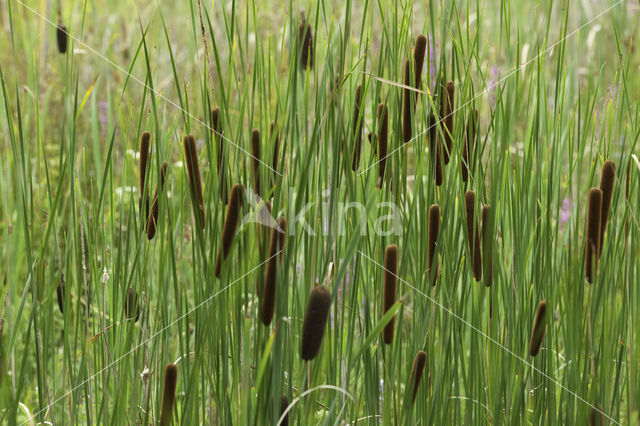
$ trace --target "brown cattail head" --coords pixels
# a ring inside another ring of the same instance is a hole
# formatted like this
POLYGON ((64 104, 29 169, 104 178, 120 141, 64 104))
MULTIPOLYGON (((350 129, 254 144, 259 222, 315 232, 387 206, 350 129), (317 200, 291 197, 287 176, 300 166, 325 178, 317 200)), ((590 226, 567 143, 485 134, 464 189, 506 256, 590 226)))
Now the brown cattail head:
POLYGON ((422 351, 419 351, 416 356, 414 360, 411 372, 410 377, 409 385, 407 389, 412 389, 412 398, 411 402, 412 406, 415 401, 419 388, 419 386, 424 370, 426 364, 427 356, 426 352, 422 351))
POLYGON ((254 193, 259 196, 261 195, 260 188, 260 133, 258 129, 254 129, 252 133, 251 142, 252 168, 253 175, 254 193))
POLYGON ((218 252, 215 268, 215 273, 216 277, 220 278, 222 261, 225 260, 230 251, 240 217, 243 201, 244 187, 240 184, 236 184, 232 187, 230 199, 227 209, 226 216, 223 228, 221 246, 218 252))
POLYGON ((221 201, 226 204, 228 201, 228 193, 227 182, 225 174, 224 159, 224 141, 222 133, 222 118, 220 109, 216 107, 212 109, 211 116, 211 122, 215 141, 217 141, 218 148, 217 161, 217 171, 219 183, 219 193, 221 201))
MULTIPOLYGON (((289 401, 286 395, 284 393, 281 397, 280 404, 280 416, 281 418, 283 414, 289 405, 289 401)), ((288 426, 288 413, 286 414, 282 420, 283 421, 279 424, 282 426, 288 426)))
POLYGON ((601 215, 603 192, 598 188, 592 188, 589 193, 587 216, 587 226, 585 264, 585 274, 586 278, 589 283, 593 282, 597 269, 597 261, 600 235, 601 215))
POLYGON ((128 290, 124 305, 125 318, 128 320, 134 319, 136 323, 139 319, 140 313, 140 307, 138 301, 138 294, 131 286, 128 290))
POLYGON ((271 122, 270 129, 270 137, 273 141, 273 156, 272 163, 273 173, 273 177, 274 185, 277 180, 277 174, 278 160, 280 140, 280 135, 278 130, 277 130, 275 122, 271 122))
MULTIPOLYGON (((146 233, 149 240, 153 239, 156 233, 158 220, 159 220, 159 191, 156 185, 151 211, 147 221, 146 233)), ((164 161, 161 168, 160 181, 160 192, 164 191, 163 190, 166 175, 168 168, 168 163, 164 161)))
POLYGON ((403 88, 402 120, 402 133, 403 141, 406 143, 410 141, 412 137, 412 122, 413 118, 411 108, 411 103, 412 91, 408 88, 412 86, 411 79, 411 62, 408 58, 405 62, 404 73, 404 80, 403 82, 406 87, 403 88))
MULTIPOLYGON (((421 34, 416 39, 413 55, 414 59, 414 78, 415 82, 414 87, 419 90, 421 90, 421 79, 424 63, 427 45, 427 40, 425 36, 421 34)), ((414 106, 419 96, 420 95, 416 91, 414 99, 414 106)))
POLYGON ((435 285, 439 272, 439 268, 437 260, 435 257, 439 232, 440 222, 440 208, 438 204, 432 204, 429 209, 428 238, 428 273, 429 281, 434 285, 435 285))
POLYGON ((66 26, 59 24, 58 24, 56 33, 57 37, 57 44, 59 52, 59 53, 64 54, 67 52, 68 40, 68 34, 66 26))
POLYGON ((529 345, 529 353, 533 358, 537 355, 541 346, 545 331, 546 317, 546 301, 543 299, 540 303, 537 309, 529 345))
POLYGON ((323 286, 317 286, 312 290, 309 298, 303 323, 302 338, 301 356, 303 360, 309 361, 315 358, 320 349, 326 326, 329 311, 331 303, 331 296, 329 290, 323 286))
MULTIPOLYGON (((398 249, 397 245, 393 244, 386 247, 384 257, 384 271, 383 294, 383 315, 393 306, 396 300, 398 261, 398 249)), ((390 345, 393 341, 394 335, 395 317, 383 328, 383 342, 390 345)))
POLYGON ((378 174, 377 187, 381 188, 384 182, 384 178, 386 165, 388 146, 388 129, 389 125, 388 120, 388 109, 386 105, 382 103, 380 103, 377 108, 377 116, 379 129, 377 138, 378 148, 379 162, 378 166, 379 170, 378 174))
POLYGON ((205 224, 205 213, 204 209, 202 185, 195 139, 191 134, 184 137, 184 146, 187 170, 189 178, 190 187, 193 199, 195 203, 194 208, 194 213, 197 218, 199 212, 200 225, 204 230, 205 224))
POLYGON ((493 267, 493 257, 492 253, 493 247, 493 228, 490 215, 491 209, 490 205, 485 205, 482 209, 482 236, 483 252, 484 266, 483 264, 484 274, 485 286, 489 287, 492 283, 493 267))
POLYGON ((428 131, 430 143, 430 150, 434 168, 434 180, 437 186, 441 186, 443 181, 442 160, 442 147, 438 137, 437 125, 438 125, 435 113, 430 113, 428 119, 428 131))
POLYGON ((172 416, 175 399, 175 394, 177 383, 178 368, 175 364, 170 363, 165 366, 163 392, 160 415, 158 426, 170 426, 172 422, 172 416))
POLYGON ((446 83, 446 95, 444 100, 445 104, 445 115, 440 119, 444 119, 444 126, 443 131, 446 145, 446 149, 443 149, 444 153, 444 165, 448 164, 452 154, 453 144, 452 134, 454 129, 453 125, 454 115, 454 84, 451 80, 446 83))
POLYGON ((462 176, 463 182, 467 182, 468 178, 469 170, 471 167, 472 151, 473 153, 476 140, 476 132, 478 115, 478 111, 474 110, 469 116, 467 123, 466 136, 463 148, 461 164, 462 176))
POLYGON ((283 253, 284 243, 284 238, 286 238, 286 221, 282 216, 277 223, 278 227, 272 227, 269 248, 269 255, 265 274, 264 287, 262 292, 261 319, 264 325, 268 326, 271 322, 275 313, 276 291, 277 270, 279 262, 278 257, 283 258, 277 253, 283 253))
POLYGON ((361 148, 362 136, 362 132, 364 117, 361 113, 361 89, 363 88, 359 84, 356 89, 355 95, 355 99, 353 115, 352 126, 354 138, 354 150, 352 160, 352 170, 355 171, 357 170, 359 165, 361 148))
POLYGON ((309 69, 313 69, 314 57, 314 47, 312 31, 311 26, 307 24, 305 17, 301 15, 301 21, 298 28, 298 34, 299 42, 301 46, 300 59, 300 63, 303 70, 309 69))
POLYGON ((57 286, 56 292, 57 294, 57 302, 61 313, 64 314, 64 310, 65 292, 65 284, 62 278, 60 282, 57 286))
POLYGON ((473 268, 474 277, 476 281, 480 281, 482 274, 482 265, 480 243, 478 224, 477 220, 475 218, 474 207, 475 209, 475 192, 470 190, 465 193, 465 206, 466 214, 467 234, 469 243, 470 257, 470 261, 473 268))
POLYGON ((601 256, 604 242, 604 236, 607 224, 611 203, 615 178, 615 163, 608 159, 603 166, 600 185, 600 189, 602 192, 602 206, 601 215, 600 236, 598 256, 601 256))
POLYGON ((149 157, 150 143, 150 132, 144 131, 141 137, 139 154, 140 166, 140 190, 141 198, 144 193, 144 189, 146 176, 146 172, 148 164, 149 157))

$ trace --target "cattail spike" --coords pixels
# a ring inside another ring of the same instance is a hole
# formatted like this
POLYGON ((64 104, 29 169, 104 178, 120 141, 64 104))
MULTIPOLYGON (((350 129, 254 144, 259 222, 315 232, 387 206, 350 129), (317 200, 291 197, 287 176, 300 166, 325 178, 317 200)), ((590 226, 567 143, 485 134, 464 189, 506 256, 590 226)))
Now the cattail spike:
POLYGON ((277 181, 278 173, 277 171, 280 140, 280 135, 278 131, 275 126, 275 122, 271 122, 270 129, 270 137, 273 141, 274 145, 273 152, 272 166, 273 170, 273 176, 274 186, 277 181))
POLYGON ((537 355, 541 346, 545 331, 546 319, 546 301, 543 299, 540 303, 537 309, 529 345, 529 353, 533 358, 537 355))
MULTIPOLYGON (((421 90, 421 80, 425 57, 427 45, 427 40, 425 36, 421 34, 416 39, 413 55, 414 55, 414 78, 415 82, 414 87, 419 90, 421 90)), ((417 102, 419 95, 416 91, 414 98, 414 107, 417 102)))
POLYGON ((279 262, 278 259, 278 252, 283 250, 284 246, 283 236, 286 234, 286 219, 280 218, 277 223, 278 226, 272 228, 271 233, 268 258, 262 295, 262 300, 260 316, 264 325, 267 326, 271 323, 275 312, 277 270, 279 262), (283 225, 285 229, 281 229, 283 225))
POLYGON ((483 255, 484 263, 483 268, 484 272, 485 286, 489 287, 492 283, 493 269, 493 227, 490 221, 491 221, 490 215, 491 209, 490 205, 485 205, 482 209, 482 233, 483 255))
POLYGON ((299 42, 301 46, 300 61, 301 66, 303 70, 312 69, 314 62, 314 47, 312 31, 311 26, 307 25, 305 17, 301 15, 301 21, 298 28, 298 32, 299 42))
POLYGON ((226 216, 223 228, 221 245, 217 256, 215 268, 215 274, 217 278, 220 278, 222 263, 229 254, 239 220, 243 202, 242 198, 244 193, 244 187, 240 184, 236 184, 232 187, 230 199, 227 209, 226 216))
POLYGON ((57 301, 59 309, 62 315, 64 312, 65 290, 65 285, 64 281, 60 280, 62 281, 57 285, 56 291, 57 295, 57 301))
POLYGON ((219 183, 219 192, 220 198, 223 203, 227 204, 228 200, 228 194, 227 181, 225 176, 224 157, 224 141, 222 133, 222 120, 221 113, 219 108, 213 108, 211 114, 211 120, 215 141, 216 139, 218 147, 217 164, 217 171, 219 183))
POLYGON ((604 236, 608 220, 611 204, 615 179, 615 162, 609 160, 604 163, 601 176, 600 189, 602 192, 602 204, 600 228, 600 235, 598 255, 601 256, 604 242, 604 236))
POLYGON ((423 351, 419 351, 416 356, 414 360, 410 376, 409 385, 406 389, 412 389, 412 395, 411 406, 414 403, 419 389, 419 387, 426 363, 427 359, 427 354, 423 351))
POLYGON ((468 178, 469 170, 471 166, 472 153, 474 150, 476 139, 476 131, 477 127, 478 111, 474 110, 470 115, 467 122, 466 136, 463 148, 461 164, 462 176, 463 182, 467 182, 468 178))
POLYGON ((428 273, 429 281, 434 285, 435 285, 439 272, 439 268, 437 260, 435 256, 437 247, 440 223, 440 208, 438 204, 432 204, 429 209, 428 238, 428 273))
POLYGON ((128 321, 134 319, 136 323, 139 319, 140 313, 140 307, 138 301, 138 294, 131 286, 128 290, 124 305, 125 317, 128 321))
POLYGON ((408 88, 412 86, 411 79, 411 62, 408 58, 405 62, 404 73, 404 80, 403 82, 406 87, 403 88, 402 120, 402 133, 403 141, 406 143, 410 141, 412 137, 412 122, 413 118, 411 108, 412 91, 408 88))
POLYGON ((172 417, 175 398, 175 394, 177 383, 177 378, 178 370, 176 364, 168 363, 165 368, 163 391, 160 415, 158 426, 170 426, 172 422, 172 417))
MULTIPOLYGON (((396 300, 398 261, 398 249, 397 245, 393 244, 386 247, 384 257, 384 271, 383 294, 383 315, 393 306, 396 300)), ((395 317, 383 328, 383 342, 386 344, 392 344, 394 336, 395 317)))
POLYGON ((252 161, 252 165, 254 188, 254 193, 259 196, 261 195, 260 188, 260 134, 259 130, 255 129, 252 133, 251 144, 252 161))
POLYGON ((150 133, 146 131, 141 135, 139 155, 140 166, 140 190, 141 198, 144 193, 144 189, 146 176, 146 172, 148 163, 150 146, 150 133))
POLYGON ((205 213, 204 209, 202 185, 195 139, 191 134, 184 137, 184 147, 190 186, 193 198, 196 204, 194 207, 194 215, 198 216, 195 211, 199 211, 200 220, 200 224, 203 230, 205 226, 205 213))
POLYGON ((311 292, 307 306, 303 324, 302 337, 301 356, 303 360, 310 361, 314 359, 318 353, 320 349, 324 334, 331 302, 331 296, 329 290, 323 286, 317 286, 311 292))
POLYGON ((378 135, 377 139, 379 160, 379 165, 378 163, 379 170, 377 183, 377 187, 381 188, 384 182, 384 178, 386 166, 388 143, 388 129, 389 125, 388 120, 388 107, 382 103, 380 103, 377 108, 377 117, 379 125, 378 135))
POLYGON ((59 52, 59 53, 64 54, 67 52, 68 40, 68 34, 66 26, 59 24, 58 24, 56 33, 57 37, 57 44, 59 52))
POLYGON ((469 244, 470 256, 470 260, 473 270, 474 277, 476 281, 480 281, 482 276, 482 267, 480 243, 479 233, 477 220, 475 218, 475 192, 470 190, 465 193, 465 207, 466 213, 467 233, 469 244))
POLYGON ((355 171, 357 170, 359 165, 361 148, 362 136, 362 131, 364 119, 364 115, 361 112, 361 89, 363 88, 359 84, 356 89, 355 96, 355 101, 354 108, 352 125, 354 137, 354 150, 352 160, 352 170, 355 171))
POLYGON ((454 117, 454 84, 451 80, 446 83, 446 95, 444 100, 445 104, 445 114, 443 118, 444 122, 444 127, 443 129, 446 146, 444 150, 444 156, 443 160, 445 165, 449 163, 453 147, 453 136, 454 127, 453 123, 454 117))
POLYGON ((589 193, 587 216, 587 230, 585 262, 585 274, 586 278, 589 283, 593 282, 597 269, 597 261, 600 235, 601 213, 603 193, 599 188, 592 188, 589 193))

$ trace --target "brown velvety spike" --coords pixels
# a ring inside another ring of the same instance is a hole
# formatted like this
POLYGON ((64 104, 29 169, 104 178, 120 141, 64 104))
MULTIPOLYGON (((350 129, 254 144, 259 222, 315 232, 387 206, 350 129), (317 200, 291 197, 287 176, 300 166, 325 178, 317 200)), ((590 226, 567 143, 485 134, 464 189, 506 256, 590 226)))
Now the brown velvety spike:
POLYGON ((445 110, 445 114, 443 118, 444 122, 444 126, 443 130, 445 139, 446 149, 443 149, 444 153, 444 165, 448 164, 452 155, 453 143, 453 137, 452 137, 454 129, 454 84, 451 80, 446 83, 445 110))
POLYGON ((280 217, 277 223, 278 227, 273 227, 271 231, 269 250, 269 255, 266 268, 264 283, 264 287, 262 293, 262 301, 260 314, 262 323, 266 326, 270 324, 273 318, 275 311, 277 270, 279 262, 278 259, 278 252, 284 249, 284 240, 286 233, 286 220, 280 217), (278 228, 285 232, 281 233, 278 228), (284 229, 280 226, 283 225, 284 229))
POLYGON ((379 103, 377 110, 378 125, 379 127, 377 140, 379 160, 378 169, 377 187, 381 188, 384 182, 388 148, 388 129, 389 125, 388 120, 388 109, 386 105, 379 103))
POLYGON ((172 417, 176 391, 178 370, 175 364, 170 363, 165 366, 163 391, 160 415, 158 426, 170 426, 172 422, 172 417))
MULTIPOLYGON (((283 414, 289 405, 289 401, 286 395, 283 394, 281 397, 280 408, 280 416, 281 418, 283 414)), ((280 424, 282 426, 288 426, 288 417, 289 417, 288 413, 286 414, 282 420, 280 424)))
MULTIPOLYGON (((393 306, 396 300, 398 263, 398 249, 397 245, 393 244, 386 247, 384 257, 384 271, 383 294, 383 315, 393 306)), ((392 344, 394 336, 395 322, 395 317, 383 328, 383 342, 386 344, 392 344)))
POLYGON ((430 144, 430 150, 434 168, 434 179, 436 186, 441 186, 443 182, 442 157, 442 147, 438 137, 437 121, 436 114, 430 113, 428 119, 428 128, 430 144))
POLYGON ((601 213, 603 193, 599 188, 592 188, 589 193, 587 216, 587 232, 586 239, 585 262, 585 274, 586 278, 589 283, 593 282, 596 274, 597 268, 598 253, 600 233, 601 213))
POLYGON ((66 26, 59 24, 58 24, 56 33, 57 39, 57 44, 59 52, 59 53, 64 54, 67 52, 68 40, 68 34, 66 26))
MULTIPOLYGON (((151 212, 147 220, 146 232, 149 240, 153 239, 156 233, 159 216, 159 193, 157 185, 154 194, 151 212)), ((160 192, 162 192, 164 186, 165 178, 168 168, 167 162, 163 162, 161 169, 160 184, 160 192)))
POLYGON ((537 355, 540 349, 544 335, 545 331, 546 319, 546 301, 542 300, 539 305, 537 309, 529 345, 529 353, 533 358, 537 355))
POLYGON ((361 148, 362 136, 362 131, 364 119, 364 115, 361 114, 362 108, 361 89, 363 88, 359 84, 356 89, 352 125, 354 141, 354 148, 352 160, 352 170, 356 171, 359 166, 361 148))
POLYGON ((604 242, 604 235, 605 233, 609 215, 615 180, 615 163, 608 159, 603 166, 600 185, 600 189, 602 192, 602 203, 599 248, 598 254, 601 256, 604 242))
POLYGON ((467 122, 466 136, 463 148, 461 164, 462 178, 463 182, 467 182, 468 178, 469 170, 471 167, 472 152, 473 153, 476 140, 476 132, 478 116, 478 111, 474 110, 470 115, 467 122))
POLYGON ((272 161, 273 175, 274 185, 277 181, 277 174, 278 160, 280 140, 280 135, 278 131, 275 126, 275 122, 271 122, 270 129, 270 137, 273 141, 274 146, 273 151, 273 157, 272 161))
POLYGON ((403 84, 408 87, 403 88, 402 113, 402 133, 403 141, 406 143, 410 141, 412 137, 412 122, 413 118, 411 108, 412 89, 407 88, 412 86, 411 79, 411 62, 408 58, 405 62, 404 71, 404 79, 403 84))
POLYGON ((465 208, 466 214, 467 234, 469 243, 470 255, 470 262, 473 268, 474 277, 476 281, 480 281, 482 277, 482 267, 480 243, 478 224, 475 218, 474 208, 475 202, 475 195, 474 191, 467 191, 465 194, 465 208))
POLYGON ((149 153, 150 147, 150 133, 146 131, 141 136, 139 153, 140 181, 140 190, 141 198, 144 193, 144 188, 146 176, 146 172, 148 164, 149 153))
POLYGON ((139 319, 140 313, 140 307, 138 301, 138 294, 131 286, 128 290, 124 306, 125 318, 128 320, 135 320, 136 323, 139 319))
POLYGON ((243 203, 244 187, 240 184, 236 184, 232 187, 230 199, 227 209, 226 216, 223 228, 221 245, 217 256, 215 268, 215 274, 218 279, 220 277, 222 261, 225 260, 229 253, 232 245, 238 223, 240 219, 240 215, 243 203))
POLYGON ((307 24, 306 20, 303 15, 300 23, 298 28, 298 32, 299 42, 301 47, 300 58, 300 64, 303 70, 309 69, 313 69, 314 59, 314 47, 312 31, 311 26, 307 24))
POLYGON ((310 361, 316 357, 321 347, 331 303, 331 296, 329 290, 323 286, 317 286, 312 290, 309 298, 303 323, 301 353, 302 360, 310 361))
POLYGON ((429 209, 428 238, 428 273, 429 281, 435 286, 439 273, 439 268, 437 260, 435 256, 436 252, 440 223, 440 208, 438 204, 432 204, 429 209))
POLYGON ((419 351, 416 356, 414 360, 410 376, 409 387, 408 385, 407 389, 412 389, 412 398, 411 402, 412 406, 415 401, 423 374, 427 359, 427 354, 423 351, 419 351))
POLYGON ((65 290, 65 285, 64 281, 60 280, 62 281, 57 285, 56 294, 57 292, 57 302, 61 313, 64 314, 64 310, 65 290))
MULTIPOLYGON (((427 44, 427 40, 425 36, 421 34, 416 39, 413 55, 414 59, 414 78, 415 82, 414 87, 419 90, 421 90, 421 84, 422 72, 424 64, 425 57, 427 44)), ((420 94, 416 92, 414 99, 414 105, 415 105, 420 94)))
POLYGON ((254 189, 256 195, 260 196, 261 192, 260 191, 260 134, 259 130, 253 130, 251 140, 252 166, 254 189))
POLYGON ((190 187, 196 206, 194 206, 194 215, 199 215, 195 211, 199 212, 200 225, 204 230, 205 224, 205 216, 201 178, 195 138, 191 135, 184 136, 184 146, 187 170, 189 178, 190 187))
POLYGON ((217 143, 218 148, 217 161, 217 171, 219 183, 219 193, 221 201, 227 204, 228 200, 228 194, 227 181, 225 173, 224 156, 224 147, 222 131, 222 118, 220 109, 216 107, 212 109, 211 116, 211 121, 214 139, 217 143))
POLYGON ((484 263, 483 267, 484 273, 484 284, 488 287, 492 285, 493 269, 493 234, 492 230, 493 228, 490 223, 490 214, 491 208, 489 204, 482 207, 482 233, 483 255, 484 263))

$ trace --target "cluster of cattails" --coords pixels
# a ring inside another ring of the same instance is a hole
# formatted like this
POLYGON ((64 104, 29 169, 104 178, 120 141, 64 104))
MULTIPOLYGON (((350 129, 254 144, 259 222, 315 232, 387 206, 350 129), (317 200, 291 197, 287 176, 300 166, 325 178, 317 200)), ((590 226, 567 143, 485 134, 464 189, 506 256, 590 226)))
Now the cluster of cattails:
MULTIPOLYGON (((396 301, 396 295, 398 275, 398 249, 397 245, 393 244, 386 247, 384 257, 384 268, 383 291, 383 316, 393 306, 396 301)), ((394 336, 395 324, 395 317, 393 317, 383 330, 383 342, 386 344, 392 344, 394 336)))
POLYGON ((379 157, 378 168, 379 166, 377 183, 377 187, 381 188, 383 184, 385 175, 386 163, 388 147, 388 133, 389 129, 388 108, 384 103, 380 103, 377 108, 377 119, 379 128, 377 138, 377 149, 379 157))
POLYGON ((217 161, 217 170, 219 185, 219 193, 221 201, 226 204, 228 201, 228 193, 227 182, 225 174, 224 151, 224 140, 222 134, 222 120, 220 108, 213 108, 211 114, 211 122, 215 141, 217 141, 218 148, 217 161))
POLYGON ((354 150, 352 158, 352 170, 356 171, 359 165, 361 148, 362 138, 362 133, 364 117, 362 113, 362 86, 358 85, 355 92, 355 98, 353 116, 352 124, 354 143, 354 150))
POLYGON ((59 53, 64 54, 67 52, 68 42, 68 34, 67 27, 59 23, 56 30, 57 44, 58 49, 59 53))
POLYGON ((229 254, 235 235, 236 229, 238 224, 243 203, 244 187, 240 184, 235 184, 232 188, 229 203, 227 207, 226 216, 222 233, 222 241, 217 256, 215 268, 215 274, 220 279, 222 264, 229 254))
POLYGON ((138 299, 138 293, 134 289, 130 287, 127 292, 124 307, 125 319, 130 320, 138 321, 140 314, 140 307, 138 299))
POLYGON ((423 351, 419 351, 415 357, 410 375, 407 391, 411 390, 412 394, 411 405, 414 403, 419 389, 419 387, 423 374, 427 359, 427 354, 423 351))
POLYGON ((307 23, 303 14, 301 14, 300 21, 298 28, 298 41, 301 49, 300 54, 300 64, 303 70, 312 69, 314 62, 314 46, 311 26, 307 23))
POLYGON ((540 349, 544 335, 545 331, 547 313, 546 315, 546 300, 542 300, 539 304, 537 310, 531 335, 529 345, 529 353, 533 358, 537 355, 540 349))
POLYGON ((331 295, 327 287, 323 286, 317 286, 312 290, 308 301, 303 323, 301 354, 302 359, 306 361, 310 361, 315 358, 320 349, 324 335, 330 307, 331 303, 331 295))
POLYGON ((195 138, 191 135, 188 135, 183 138, 186 164, 189 180, 189 184, 194 204, 194 216, 196 217, 196 221, 203 230, 205 226, 205 212, 203 198, 202 184, 195 138))
POLYGON ((439 268, 436 256, 437 244, 440 225, 440 208, 438 204, 434 204, 429 207, 428 224, 428 268, 427 272, 429 281, 434 285, 435 285, 439 272, 439 268))
POLYGON ((269 257, 267 261, 264 284, 262 292, 262 299, 260 315, 264 325, 269 325, 273 318, 275 311, 278 264, 282 262, 282 258, 286 236, 287 223, 285 217, 280 217, 277 222, 276 226, 272 228, 269 247, 269 257))
POLYGON ((158 220, 159 220, 159 191, 162 192, 163 191, 166 175, 168 168, 167 162, 163 162, 161 169, 160 178, 160 190, 157 185, 154 193, 153 200, 150 213, 147 222, 146 230, 147 236, 149 240, 153 239, 156 233, 158 220))
POLYGON ((171 425, 174 405, 175 401, 175 396, 177 381, 178 370, 176 365, 172 363, 168 363, 165 368, 163 391, 161 405, 160 417, 158 424, 160 426, 167 426, 171 425))

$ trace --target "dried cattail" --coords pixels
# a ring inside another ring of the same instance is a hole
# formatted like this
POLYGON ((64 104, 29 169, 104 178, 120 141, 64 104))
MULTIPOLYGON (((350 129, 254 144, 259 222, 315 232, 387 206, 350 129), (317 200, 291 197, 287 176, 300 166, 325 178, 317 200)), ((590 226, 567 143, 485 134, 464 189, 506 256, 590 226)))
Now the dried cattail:
POLYGON ((414 360, 410 376, 409 385, 406 389, 412 389, 412 395, 411 406, 414 403, 419 389, 419 386, 424 370, 426 364, 427 356, 426 352, 422 351, 419 351, 416 356, 414 360))
POLYGON ((444 150, 444 165, 448 164, 452 153, 453 144, 452 141, 452 136, 454 129, 453 123, 454 115, 454 84, 451 80, 446 83, 445 110, 445 114, 443 118, 444 122, 444 127, 443 129, 446 146, 444 150))
POLYGON ((145 185, 146 173, 149 157, 150 143, 150 133, 145 131, 141 136, 139 154, 140 166, 140 206, 141 214, 146 215, 143 217, 148 217, 149 212, 148 199, 148 195, 147 193, 146 208, 143 212, 142 208, 143 204, 142 201, 144 197, 144 189, 145 185))
POLYGON ((163 392, 160 416, 158 426, 169 426, 172 422, 172 416, 175 399, 175 394, 177 383, 178 368, 175 364, 170 363, 165 366, 163 392))
POLYGON ((270 126, 270 137, 273 141, 274 145, 273 152, 272 166, 273 170, 273 175, 274 185, 277 180, 277 173, 279 149, 280 139, 280 135, 275 126, 275 122, 272 122, 270 126))
POLYGON ((598 254, 601 256, 604 242, 604 236, 606 229, 611 203, 615 178, 615 163, 608 159, 603 166, 600 185, 600 189, 602 192, 602 199, 600 233, 599 249, 598 254))
POLYGON ((56 290, 57 296, 57 301, 59 309, 62 314, 64 314, 65 289, 65 284, 63 280, 61 280, 61 281, 57 286, 56 290))
POLYGON ((467 122, 466 136, 463 148, 462 155, 461 166, 462 174, 462 178, 463 182, 467 182, 470 167, 470 163, 476 140, 476 134, 478 115, 478 111, 474 110, 470 115, 467 122))
MULTIPOLYGON (((282 416, 289 405, 289 402, 287 397, 284 393, 281 397, 280 406, 280 417, 283 417, 282 416)), ((280 424, 282 426, 288 426, 288 413, 286 414, 282 420, 280 424)))
POLYGON ((271 322, 275 312, 276 290, 276 283, 278 263, 278 254, 279 250, 283 250, 283 244, 282 235, 285 235, 279 232, 278 228, 282 222, 286 228, 286 221, 283 222, 283 217, 278 222, 278 227, 273 227, 271 231, 269 250, 269 257, 267 263, 264 286, 262 293, 262 300, 260 316, 263 324, 268 326, 271 322))
POLYGON ((483 264, 484 274, 485 286, 489 287, 492 283, 493 269, 493 257, 492 253, 493 247, 493 227, 490 221, 490 214, 491 208, 489 204, 482 207, 482 234, 483 252, 484 266, 483 264))
POLYGON ((221 113, 219 108, 213 108, 211 114, 211 120, 214 136, 214 140, 216 140, 218 145, 217 166, 217 171, 219 183, 219 191, 220 199, 226 204, 228 201, 228 193, 227 182, 225 174, 224 153, 224 140, 222 136, 222 122, 221 113))
POLYGON ((59 53, 64 54, 67 52, 68 40, 68 34, 66 26, 59 24, 58 24, 56 33, 57 35, 57 44, 59 52, 59 53))
POLYGON ((304 70, 313 68, 314 58, 314 47, 312 31, 311 26, 306 23, 306 19, 301 15, 301 21, 298 28, 298 32, 299 42, 301 46, 300 61, 302 69, 304 70))
POLYGON ((253 175, 254 193, 260 197, 260 133, 258 129, 254 129, 252 133, 251 142, 252 168, 253 175))
POLYGON ((480 243, 479 233, 477 220, 475 218, 474 208, 475 204, 475 192, 470 190, 465 193, 465 205, 466 215, 467 233, 469 244, 470 256, 470 260, 473 270, 474 277, 476 281, 480 281, 482 274, 482 267, 480 243))
POLYGON ((546 317, 546 301, 543 299, 539 304, 536 314, 533 327, 529 345, 529 353, 533 358, 537 355, 541 346, 545 331, 546 317))
POLYGON ((127 292, 127 294, 124 305, 125 318, 128 320, 131 320, 134 319, 136 323, 139 319, 140 313, 140 307, 138 301, 138 293, 134 289, 130 287, 127 292))
MULTIPOLYGON (((393 244, 386 247, 384 257, 384 271, 383 294, 383 315, 394 305, 396 298, 398 263, 398 249, 397 245, 393 244)), ((394 336, 395 317, 383 328, 383 342, 386 344, 392 344, 394 336)))
POLYGON ((402 133, 403 141, 406 143, 410 141, 412 137, 412 121, 413 119, 411 109, 411 102, 412 90, 409 88, 412 86, 411 81, 411 62, 408 58, 405 62, 404 73, 404 85, 407 86, 403 88, 402 120, 402 133))
POLYGON ((243 203, 242 199, 244 192, 244 187, 240 184, 236 184, 232 187, 230 199, 227 209, 226 216, 223 228, 221 245, 217 257, 215 268, 215 273, 216 277, 220 277, 222 262, 228 255, 234 238, 237 226, 240 218, 240 214, 243 203))
POLYGON ((165 179, 168 168, 167 162, 163 162, 161 169, 160 180, 160 191, 156 185, 151 211, 151 212, 147 221, 146 233, 149 240, 153 239, 155 235, 157 229, 157 225, 159 217, 159 191, 162 192, 163 191, 165 179))
POLYGON ((323 286, 317 286, 312 290, 309 298, 303 323, 301 355, 302 359, 308 361, 312 360, 319 352, 324 334, 331 302, 331 296, 329 290, 323 286))
POLYGON ((356 171, 359 165, 361 148, 362 136, 362 132, 364 117, 361 113, 362 109, 361 100, 361 85, 358 85, 356 89, 352 124, 354 143, 354 150, 352 160, 352 170, 356 171))
POLYGON ((591 283, 595 276, 597 269, 597 261, 600 233, 602 198, 602 191, 598 188, 592 188, 589 193, 587 216, 587 230, 585 262, 585 275, 588 282, 591 283))
POLYGON ((430 113, 428 120, 428 128, 430 143, 430 147, 434 168, 434 179, 437 186, 441 186, 443 181, 442 160, 442 147, 438 138, 437 125, 437 120, 435 114, 430 113))
POLYGON ((377 141, 378 145, 379 165, 378 163, 379 170, 377 184, 378 189, 382 187, 384 180, 388 143, 388 129, 389 125, 388 120, 388 110, 387 106, 380 102, 377 109, 377 117, 379 127, 377 141))
MULTIPOLYGON (((425 57, 427 44, 427 40, 425 36, 421 34, 416 39, 413 55, 414 59, 414 76, 415 82, 414 87, 419 90, 421 90, 421 80, 422 72, 424 64, 425 57)), ((417 101, 419 94, 417 91, 414 98, 414 106, 417 101)))
POLYGON ((429 280, 434 285, 435 285, 439 272, 439 268, 437 260, 435 257, 439 232, 440 222, 440 208, 438 204, 432 204, 429 209, 428 238, 428 274, 429 280), (434 259, 436 261, 434 267, 434 259))
POLYGON ((193 199, 196 204, 194 206, 194 215, 199 216, 195 211, 196 208, 199 212, 200 225, 204 230, 205 224, 205 213, 204 209, 202 185, 195 139, 191 134, 184 137, 184 146, 187 170, 189 178, 190 187, 193 199))

